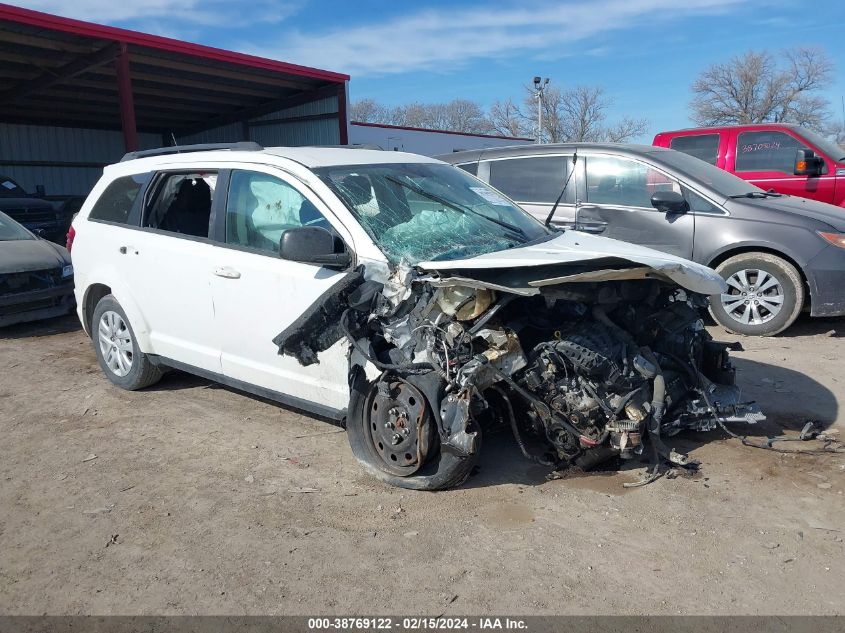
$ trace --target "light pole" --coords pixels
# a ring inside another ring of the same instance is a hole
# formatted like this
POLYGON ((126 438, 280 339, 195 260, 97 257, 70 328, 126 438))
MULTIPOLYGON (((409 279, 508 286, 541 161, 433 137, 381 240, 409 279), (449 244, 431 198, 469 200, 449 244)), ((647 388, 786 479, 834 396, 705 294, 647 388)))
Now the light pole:
POLYGON ((538 120, 537 125, 537 136, 536 141, 539 145, 542 141, 542 102, 545 89, 549 82, 549 78, 541 79, 540 75, 533 78, 534 88, 537 99, 538 120))

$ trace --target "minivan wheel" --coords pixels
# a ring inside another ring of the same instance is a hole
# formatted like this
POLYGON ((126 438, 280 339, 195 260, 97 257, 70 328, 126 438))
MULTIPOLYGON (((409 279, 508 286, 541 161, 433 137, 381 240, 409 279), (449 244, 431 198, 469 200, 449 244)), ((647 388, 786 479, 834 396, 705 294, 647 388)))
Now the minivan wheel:
POLYGON ((112 295, 107 295, 98 302, 93 314, 91 327, 93 343, 100 367, 111 382, 124 389, 135 390, 150 386, 159 380, 163 374, 162 370, 151 362, 147 355, 140 351, 134 333, 124 311, 112 295))
POLYGON ((725 293, 711 296, 710 313, 716 321, 731 332, 751 336, 770 336, 783 331, 795 321, 802 309, 805 296, 804 285, 800 274, 794 266, 780 257, 766 253, 755 252, 736 255, 721 263, 715 270, 727 281, 728 289, 725 293))
POLYGON ((356 458, 369 474, 390 485, 415 490, 438 490, 458 486, 466 480, 475 465, 480 447, 480 430, 476 442, 476 449, 473 454, 466 456, 440 450, 440 444, 430 403, 419 389, 395 376, 385 376, 375 381, 367 381, 361 370, 354 374, 351 386, 351 397, 346 426, 351 449, 356 458))

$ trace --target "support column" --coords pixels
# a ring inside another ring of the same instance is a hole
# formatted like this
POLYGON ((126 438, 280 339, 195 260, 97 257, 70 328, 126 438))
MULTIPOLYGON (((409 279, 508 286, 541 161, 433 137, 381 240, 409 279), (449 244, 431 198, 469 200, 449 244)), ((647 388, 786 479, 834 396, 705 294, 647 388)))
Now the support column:
POLYGON ((116 61, 117 80, 121 117, 121 122, 125 148, 125 152, 137 151, 139 147, 138 142, 133 94, 129 67, 130 57, 127 44, 121 41, 119 52, 116 61))
POLYGON ((348 132, 348 128, 349 124, 347 110, 347 95, 348 83, 344 82, 338 86, 337 98, 338 102, 339 141, 341 145, 346 145, 349 143, 348 132))

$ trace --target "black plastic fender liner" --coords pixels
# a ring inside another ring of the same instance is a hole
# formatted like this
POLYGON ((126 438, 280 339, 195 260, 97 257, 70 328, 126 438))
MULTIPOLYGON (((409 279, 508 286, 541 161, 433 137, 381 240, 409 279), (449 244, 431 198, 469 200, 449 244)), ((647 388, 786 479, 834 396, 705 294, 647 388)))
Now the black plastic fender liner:
POLYGON ((328 349, 345 336, 340 325, 340 316, 350 305, 366 309, 373 296, 381 284, 364 280, 364 266, 358 266, 321 296, 299 317, 272 340, 277 347, 279 355, 294 356, 303 367, 320 362, 316 354, 328 349))
MULTIPOLYGON (((391 474, 379 467, 380 457, 370 445, 363 427, 370 422, 365 412, 376 383, 367 380, 363 367, 354 364, 350 371, 350 399, 347 418, 347 434, 351 449, 356 459, 371 476, 390 485, 408 489, 434 491, 458 486, 466 480, 476 463, 481 446, 481 432, 471 420, 472 430, 475 435, 475 452, 469 455, 460 455, 433 447, 429 459, 416 474, 406 477, 391 474)), ((429 401, 428 405, 434 415, 436 410, 429 401)), ((423 391, 424 396, 428 399, 428 394, 423 391)))

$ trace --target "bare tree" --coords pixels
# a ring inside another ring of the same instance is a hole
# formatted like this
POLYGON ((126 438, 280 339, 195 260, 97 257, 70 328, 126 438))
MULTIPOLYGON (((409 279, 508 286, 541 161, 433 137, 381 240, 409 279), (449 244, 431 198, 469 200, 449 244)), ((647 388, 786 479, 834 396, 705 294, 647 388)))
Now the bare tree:
MULTIPOLYGON (((542 140, 549 142, 624 142, 645 133, 648 128, 648 123, 645 119, 625 118, 618 122, 608 125, 606 112, 611 103, 601 86, 580 86, 563 90, 554 86, 545 90, 542 101, 543 121, 542 140)), ((526 86, 525 112, 536 112, 536 95, 532 87, 526 86)))
POLYGON ((534 132, 527 118, 516 104, 510 98, 504 101, 497 101, 491 106, 488 117, 490 127, 496 133, 508 136, 531 136, 534 132))
POLYGON ((781 62, 769 51, 750 51, 725 63, 714 64, 703 71, 692 85, 693 97, 690 105, 693 119, 699 125, 743 124, 773 122, 794 122, 819 130, 823 129, 829 117, 828 102, 816 93, 829 85, 834 69, 833 62, 822 50, 810 48, 797 48, 783 52, 781 62))
POLYGON ((494 131, 483 110, 475 101, 456 99, 446 103, 427 103, 414 102, 389 108, 372 99, 364 99, 351 105, 351 119, 355 121, 380 123, 423 128, 475 133, 486 133, 494 131))
POLYGON ((389 115, 388 108, 373 99, 368 98, 359 101, 353 102, 350 107, 350 120, 367 123, 372 123, 385 122, 389 115))
POLYGON ((493 130, 489 120, 480 106, 475 101, 460 99, 456 99, 441 106, 442 114, 442 129, 462 132, 477 133, 489 133, 493 130))

